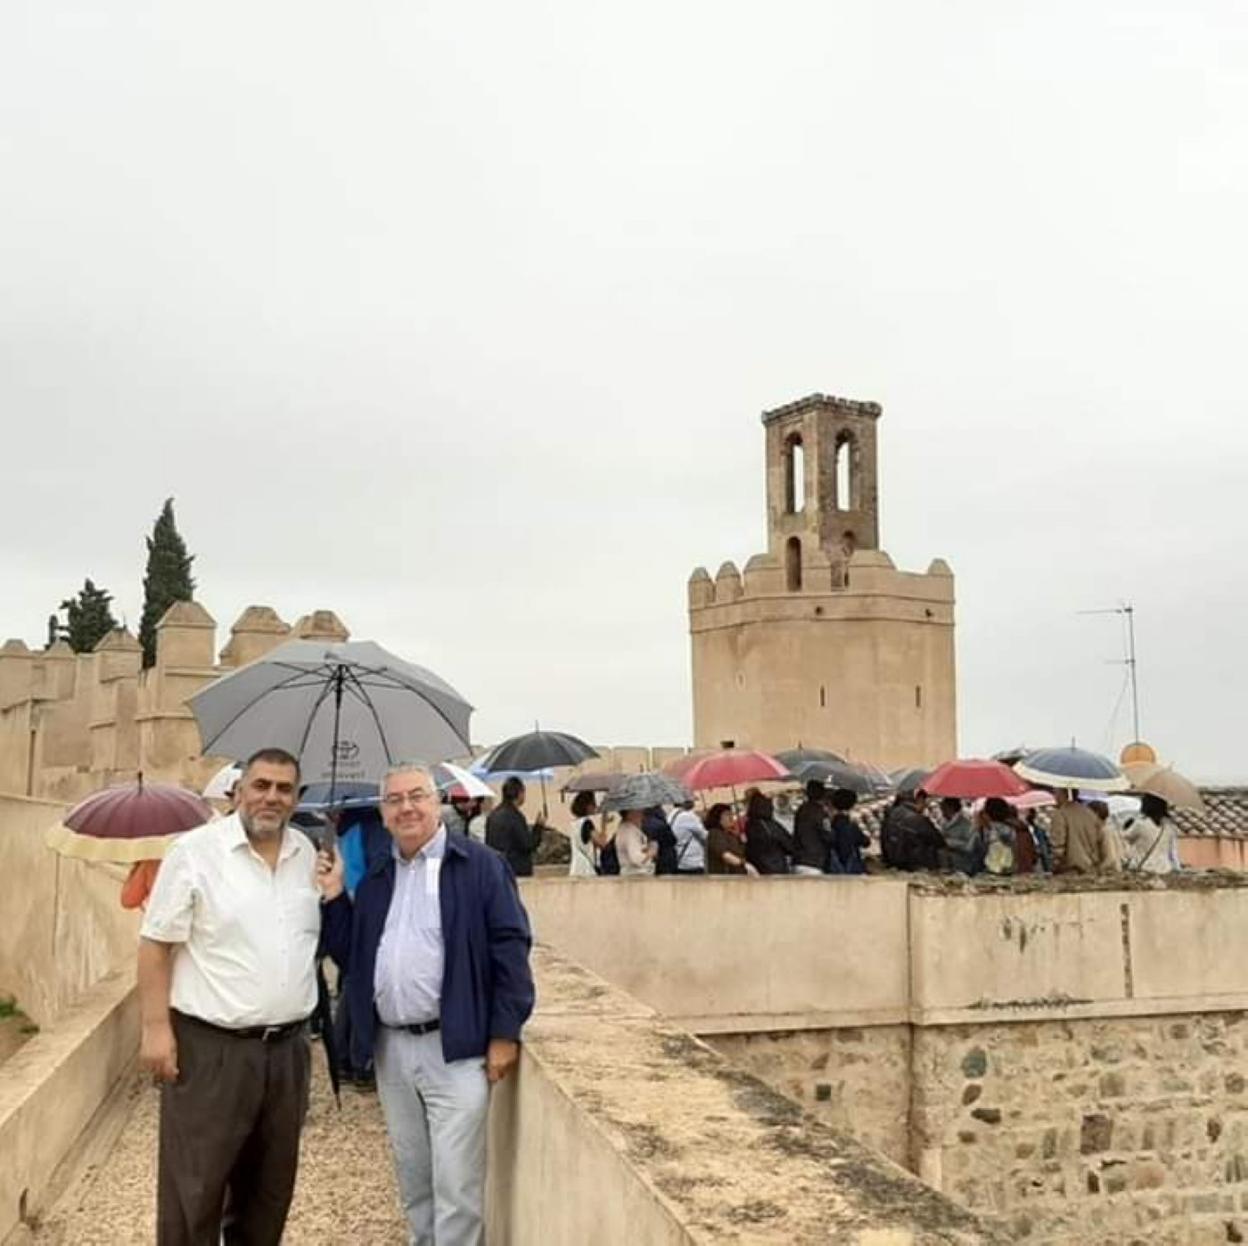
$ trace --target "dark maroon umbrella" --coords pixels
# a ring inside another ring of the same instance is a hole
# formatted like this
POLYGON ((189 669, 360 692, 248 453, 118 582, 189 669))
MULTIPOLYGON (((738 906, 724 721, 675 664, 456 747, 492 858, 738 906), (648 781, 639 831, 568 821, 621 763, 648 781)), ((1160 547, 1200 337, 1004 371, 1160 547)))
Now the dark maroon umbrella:
POLYGON ((177 835, 210 821, 215 816, 210 806, 196 793, 172 785, 144 783, 140 775, 137 784, 108 788, 92 794, 73 807, 61 822, 49 830, 46 839, 48 846, 65 856, 78 859, 125 864, 162 858, 177 835))

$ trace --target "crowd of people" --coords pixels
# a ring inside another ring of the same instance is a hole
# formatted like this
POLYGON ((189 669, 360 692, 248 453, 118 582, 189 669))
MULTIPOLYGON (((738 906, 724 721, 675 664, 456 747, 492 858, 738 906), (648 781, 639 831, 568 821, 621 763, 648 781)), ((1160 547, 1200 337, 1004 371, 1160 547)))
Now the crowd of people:
MULTIPOLYGON (((918 787, 899 792, 885 809, 874 808, 867 819, 855 813, 860 799, 855 792, 810 780, 795 808, 788 792, 772 795, 750 788, 739 802, 715 802, 698 811, 694 801, 604 813, 592 792, 577 792, 571 806, 571 876, 708 874, 771 875, 861 875, 871 859, 884 869, 1002 875, 1049 873, 1093 874, 1125 870, 1162 874, 1179 870, 1178 835, 1165 801, 1154 795, 1141 796, 1138 810, 1112 813, 1106 801, 1058 789, 1049 808, 1017 808, 1002 797, 971 803, 955 798, 934 799, 918 787)), ((530 826, 522 811, 526 791, 520 779, 506 781, 500 806, 485 815, 478 802, 451 801, 443 811, 450 828, 476 837, 505 855, 517 877, 533 874, 533 855, 546 828, 541 816, 530 826)))

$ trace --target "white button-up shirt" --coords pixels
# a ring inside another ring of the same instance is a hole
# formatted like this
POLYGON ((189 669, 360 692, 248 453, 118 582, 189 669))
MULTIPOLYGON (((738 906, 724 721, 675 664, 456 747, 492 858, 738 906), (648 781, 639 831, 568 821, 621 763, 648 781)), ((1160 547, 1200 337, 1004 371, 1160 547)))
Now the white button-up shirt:
POLYGON ((284 830, 276 868, 272 869, 251 846, 237 813, 183 834, 171 847, 159 870, 140 932, 146 939, 178 945, 173 955, 170 1006, 178 1011, 227 1028, 282 1024, 310 1016, 316 1004, 315 960, 321 927, 320 894, 315 881, 316 850, 303 834, 290 826, 284 830))
POLYGON ((376 960, 374 976, 374 998, 378 1016, 385 1025, 419 1024, 439 1018, 444 962, 439 885, 448 832, 443 824, 431 840, 409 860, 403 860, 395 845, 395 884, 376 960))

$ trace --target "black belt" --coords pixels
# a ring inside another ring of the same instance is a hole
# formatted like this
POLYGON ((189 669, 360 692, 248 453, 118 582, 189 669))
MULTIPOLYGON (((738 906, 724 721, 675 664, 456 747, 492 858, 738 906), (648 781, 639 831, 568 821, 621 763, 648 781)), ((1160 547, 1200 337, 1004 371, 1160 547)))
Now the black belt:
POLYGON ((266 1043, 289 1037, 303 1030, 307 1023, 307 1018, 276 1025, 266 1025, 238 1028, 226 1027, 211 1023, 192 1015, 176 1012, 177 1018, 217 1033, 240 1039, 258 1039, 266 1043))
POLYGON ((435 1032, 440 1029, 440 1018, 422 1023, 387 1025, 387 1028, 405 1031, 414 1035, 420 1036, 435 1032))

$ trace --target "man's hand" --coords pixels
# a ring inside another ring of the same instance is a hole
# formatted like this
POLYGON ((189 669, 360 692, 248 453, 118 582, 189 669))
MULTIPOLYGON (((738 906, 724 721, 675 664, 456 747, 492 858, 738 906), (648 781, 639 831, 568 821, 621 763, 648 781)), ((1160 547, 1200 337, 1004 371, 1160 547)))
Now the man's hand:
POLYGON ((759 870, 752 864, 747 861, 744 865, 745 872, 747 876, 754 877, 759 877, 759 870))
POLYGON ((177 1045, 171 1024, 167 1021, 144 1024, 141 1034, 140 1066, 143 1071, 151 1074, 156 1082, 176 1082, 179 1075, 177 1060, 177 1045))
POLYGON ((488 1045, 486 1056, 486 1072, 489 1083, 493 1084, 501 1081, 512 1071, 518 1062, 519 1052, 519 1044, 515 1041, 503 1039, 491 1039, 488 1045))
POLYGON ((325 902, 331 901, 341 895, 344 889, 344 868, 342 859, 335 848, 332 852, 322 849, 317 853, 316 874, 316 881, 325 902))

